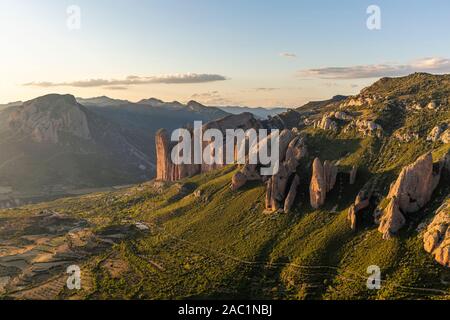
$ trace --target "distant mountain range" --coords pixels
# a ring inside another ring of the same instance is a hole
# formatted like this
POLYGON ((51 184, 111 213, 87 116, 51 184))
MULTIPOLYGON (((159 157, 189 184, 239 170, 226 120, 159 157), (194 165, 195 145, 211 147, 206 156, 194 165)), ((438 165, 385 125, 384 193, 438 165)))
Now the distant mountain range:
POLYGON ((193 101, 185 105, 178 103, 165 103, 154 100, 147 100, 137 103, 103 97, 88 99, 77 99, 70 95, 61 95, 51 94, 28 101, 8 104, 0 107, 0 143, 1 147, 0 160, 0 203, 19 204, 26 203, 25 198, 61 194, 75 190, 90 188, 96 188, 134 183, 147 180, 155 175, 155 158, 154 137, 157 130, 163 128, 170 130, 182 127, 196 120, 207 122, 229 114, 217 108, 206 107, 193 101))
POLYGON ((92 98, 76 98, 70 95, 51 94, 24 102, 16 102, 0 105, 0 143, 2 152, 0 154, 0 206, 6 201, 9 206, 16 203, 21 204, 30 196, 37 197, 59 195, 80 190, 100 188, 141 182, 153 178, 155 174, 156 153, 154 143, 155 135, 158 130, 163 128, 169 131, 191 124, 195 121, 209 122, 229 115, 250 112, 257 118, 264 119, 286 111, 282 108, 271 109, 240 107, 208 107, 194 101, 183 104, 177 101, 167 102, 154 98, 145 99, 135 103, 125 100, 114 99, 104 96, 92 98))
POLYGON ((254 115, 258 118, 263 119, 264 119, 270 116, 274 116, 278 114, 280 114, 289 110, 288 108, 273 108, 253 107, 249 107, 231 106, 227 106, 225 107, 220 107, 220 109, 232 114, 240 114, 246 112, 252 113, 254 115))

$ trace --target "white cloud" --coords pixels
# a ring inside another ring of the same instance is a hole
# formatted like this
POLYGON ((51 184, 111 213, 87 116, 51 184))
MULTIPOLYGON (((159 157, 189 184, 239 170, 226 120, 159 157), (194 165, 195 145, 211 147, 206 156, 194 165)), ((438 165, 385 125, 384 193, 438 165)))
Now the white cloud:
POLYGON ((210 91, 212 92, 197 93, 192 95, 190 99, 196 100, 204 105, 217 106, 237 105, 241 103, 238 103, 238 102, 223 96, 217 91, 210 91))
POLYGON ((69 82, 33 82, 25 84, 25 86, 46 87, 76 87, 83 88, 109 86, 107 87, 120 86, 126 86, 148 84, 176 84, 199 83, 222 81, 227 80, 227 78, 221 75, 213 74, 204 74, 188 73, 186 74, 177 74, 146 77, 134 76, 129 76, 124 79, 93 79, 69 82))
POLYGON ((303 70, 299 72, 299 75, 303 77, 331 79, 353 79, 374 78, 389 77, 402 76, 417 72, 443 73, 450 72, 450 59, 442 58, 432 57, 413 61, 407 64, 380 64, 364 65, 345 67, 328 67, 303 70))
POLYGON ((288 52, 284 52, 279 54, 281 57, 290 58, 297 58, 297 55, 294 53, 288 52))

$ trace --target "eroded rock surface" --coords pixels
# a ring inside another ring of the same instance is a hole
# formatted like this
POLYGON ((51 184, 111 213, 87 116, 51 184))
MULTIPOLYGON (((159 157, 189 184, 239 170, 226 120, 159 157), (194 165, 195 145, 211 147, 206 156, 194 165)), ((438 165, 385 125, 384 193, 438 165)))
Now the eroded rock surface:
POLYGON ((436 211, 436 215, 432 221, 428 226, 423 236, 424 248, 427 252, 431 253, 436 261, 442 265, 450 267, 450 198, 448 198, 440 208, 436 211))
POLYGON ((358 216, 361 211, 366 208, 369 207, 371 198, 373 193, 373 187, 371 183, 369 182, 370 183, 366 184, 358 194, 355 200, 354 204, 352 204, 348 211, 348 220, 350 221, 350 225, 352 230, 356 230, 358 226, 358 224, 357 226, 359 216, 358 216))
POLYGON ((382 213, 379 221, 380 225, 378 230, 382 233, 384 238, 388 238, 402 228, 406 221, 405 216, 409 213, 416 212, 429 202, 432 194, 439 182, 442 164, 437 166, 441 168, 436 169, 434 165, 431 153, 427 153, 419 158, 417 161, 403 169, 395 183, 391 187, 387 199, 389 203, 382 213))
POLYGON ((322 206, 325 202, 327 193, 332 190, 335 184, 338 170, 335 164, 329 161, 325 161, 323 165, 319 158, 316 158, 313 163, 312 170, 312 176, 310 186, 310 203, 313 208, 317 209, 322 206))
MULTIPOLYGON (((176 145, 176 143, 170 141, 170 137, 165 129, 158 131, 155 137, 157 162, 157 180, 164 181, 176 181, 202 173, 208 172, 225 166, 226 161, 223 158, 222 164, 207 164, 203 162, 202 164, 195 164, 194 159, 191 159, 191 164, 174 164, 171 158, 173 149, 176 145)), ((245 113, 238 115, 231 115, 215 121, 209 122, 202 127, 203 133, 209 129, 217 129, 225 136, 227 129, 241 129, 245 131, 249 129, 258 129, 262 126, 259 121, 255 119, 253 115, 249 113, 245 113)), ((204 150, 213 141, 203 141, 201 148, 204 150)), ((194 132, 191 132, 192 146, 193 151, 194 137, 194 132)), ((225 157, 225 152, 219 150, 220 156, 225 157)), ((212 147, 210 150, 214 150, 212 147)))
POLYGON ((56 95, 49 95, 26 102, 10 114, 8 120, 11 129, 30 135, 35 142, 42 143, 53 143, 55 144, 59 142, 62 134, 68 134, 86 140, 91 138, 91 135, 86 114, 83 106, 79 105, 73 96, 69 95, 60 96, 56 95))

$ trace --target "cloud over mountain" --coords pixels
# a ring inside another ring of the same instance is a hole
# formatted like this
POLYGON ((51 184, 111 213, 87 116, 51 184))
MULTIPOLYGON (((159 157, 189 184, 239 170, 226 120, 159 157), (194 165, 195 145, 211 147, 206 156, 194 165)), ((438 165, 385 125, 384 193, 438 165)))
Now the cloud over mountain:
POLYGON ((299 72, 299 76, 304 77, 330 79, 354 79, 373 78, 388 77, 403 76, 411 73, 418 72, 443 73, 450 72, 450 59, 433 57, 416 60, 406 64, 374 64, 354 66, 344 67, 328 67, 303 70, 299 72))
POLYGON ((214 74, 205 74, 187 73, 185 74, 176 74, 145 77, 137 76, 129 76, 124 79, 92 79, 69 82, 32 82, 24 84, 24 86, 45 87, 76 87, 80 88, 101 87, 106 86, 110 87, 119 86, 125 86, 149 84, 177 84, 200 83, 223 81, 228 80, 225 76, 214 74))

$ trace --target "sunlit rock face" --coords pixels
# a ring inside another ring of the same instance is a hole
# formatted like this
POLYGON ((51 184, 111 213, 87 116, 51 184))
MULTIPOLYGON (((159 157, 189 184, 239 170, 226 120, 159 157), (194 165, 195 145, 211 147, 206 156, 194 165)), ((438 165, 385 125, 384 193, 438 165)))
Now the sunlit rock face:
POLYGON ((338 170, 337 166, 333 163, 329 161, 325 161, 323 164, 319 158, 316 158, 313 163, 312 170, 312 176, 310 186, 310 203, 313 208, 317 209, 322 206, 325 202, 326 198, 326 194, 334 188, 336 181, 338 170))
POLYGON ((435 170, 431 153, 427 153, 419 158, 416 162, 403 168, 395 183, 391 187, 387 197, 389 204, 383 211, 380 221, 379 231, 383 234, 384 238, 388 238, 393 234, 399 231, 404 225, 406 221, 406 214, 416 212, 425 206, 430 200, 432 194, 439 182, 441 169, 435 170))
POLYGON ((8 123, 11 129, 31 136, 32 140, 39 143, 51 143, 56 144, 60 142, 63 135, 68 135, 87 140, 91 139, 91 135, 86 114, 83 106, 79 105, 73 96, 69 95, 49 95, 26 102, 9 115, 8 123))
MULTIPOLYGON (((225 159, 226 153, 222 152, 224 158, 221 164, 207 164, 203 162, 202 164, 195 164, 194 159, 191 159, 191 164, 174 164, 171 158, 173 149, 177 144, 171 141, 169 134, 166 130, 159 130, 155 137, 157 164, 157 180, 164 181, 176 181, 202 173, 210 172, 210 171, 224 167, 226 163, 225 159)), ((216 129, 220 131, 225 139, 227 129, 241 129, 245 131, 252 129, 258 130, 262 127, 260 122, 250 113, 244 113, 239 115, 232 115, 205 124, 202 128, 203 133, 209 129, 216 129)), ((205 150, 207 146, 214 141, 202 141, 201 150, 205 150)), ((192 147, 193 148, 195 131, 191 129, 192 147)), ((223 146, 226 145, 224 140, 223 146)))
POLYGON ((432 221, 428 226, 423 236, 424 248, 427 252, 431 253, 436 261, 442 265, 450 267, 450 199, 447 199, 441 207, 436 211, 436 215, 432 221))

